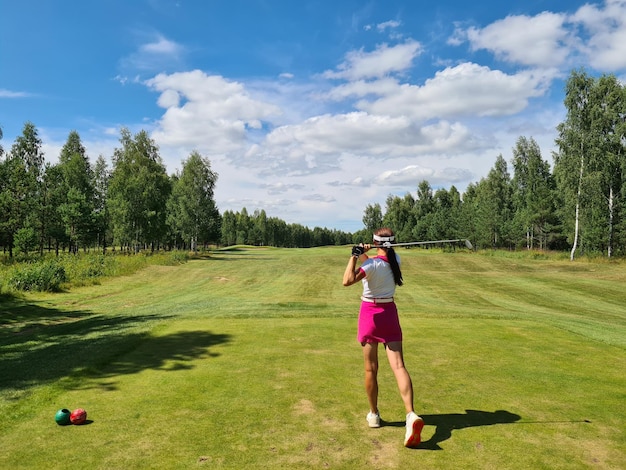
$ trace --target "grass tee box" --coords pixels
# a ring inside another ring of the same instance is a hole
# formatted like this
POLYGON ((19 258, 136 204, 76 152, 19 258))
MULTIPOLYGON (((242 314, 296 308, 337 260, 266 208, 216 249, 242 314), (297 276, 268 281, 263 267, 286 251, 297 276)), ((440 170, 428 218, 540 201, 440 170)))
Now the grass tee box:
POLYGON ((355 336, 360 287, 344 288, 340 281, 350 249, 332 247, 315 249, 245 249, 221 252, 178 266, 151 266, 135 274, 55 294, 28 294, 24 299, 0 299, 0 409, 4 418, 0 436, 0 468, 182 468, 334 468, 470 468, 545 469, 626 468, 626 322, 625 265, 618 263, 575 262, 512 255, 412 249, 400 251, 405 284, 398 289, 398 304, 405 337, 405 358, 414 381, 416 409, 426 422, 419 450, 403 448, 404 412, 389 366, 381 362, 379 403, 384 427, 370 430, 365 420, 368 407, 362 381, 362 358, 355 336), (57 426, 54 415, 60 408, 85 408, 90 419, 82 426, 57 426))

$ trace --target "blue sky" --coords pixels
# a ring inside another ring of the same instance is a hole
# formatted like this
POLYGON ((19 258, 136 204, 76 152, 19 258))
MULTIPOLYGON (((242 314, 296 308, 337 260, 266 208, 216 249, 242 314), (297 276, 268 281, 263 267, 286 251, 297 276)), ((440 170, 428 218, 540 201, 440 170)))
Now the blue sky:
POLYGON ((198 150, 219 174, 215 196, 220 211, 260 210, 291 223, 353 231, 361 229, 363 212, 367 204, 384 204, 389 195, 415 194, 418 183, 426 179, 434 189, 455 186, 461 191, 486 176, 500 154, 510 163, 516 140, 522 136, 537 140, 544 159, 551 163, 557 124, 564 120, 563 88, 570 71, 582 67, 594 77, 608 72, 626 81, 626 0, 583 1, 563 0, 421 2, 410 0, 117 0, 99 1, 23 0, 3 3, 0 12, 0 125, 5 136, 0 143, 7 152, 27 121, 33 122, 41 134, 47 161, 55 163, 71 129, 79 132, 92 163, 100 154, 109 160, 119 142, 119 128, 148 131, 158 145, 169 174, 178 170, 191 151, 198 150))

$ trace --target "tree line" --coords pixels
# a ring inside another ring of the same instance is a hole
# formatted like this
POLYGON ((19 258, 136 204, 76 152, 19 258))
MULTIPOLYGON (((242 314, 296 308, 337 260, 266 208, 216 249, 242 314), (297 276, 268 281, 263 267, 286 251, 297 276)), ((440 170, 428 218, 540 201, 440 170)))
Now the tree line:
POLYGON ((72 130, 60 152, 58 164, 45 163, 41 140, 34 124, 28 121, 7 154, 0 145, 0 246, 12 258, 15 250, 21 253, 52 251, 76 252, 80 249, 122 250, 129 252, 160 249, 195 249, 212 244, 251 244, 296 247, 350 243, 351 235, 344 232, 317 227, 313 229, 297 224, 290 224, 257 211, 250 217, 245 208, 239 213, 227 211, 221 216, 214 200, 214 192, 218 174, 212 170, 209 160, 194 151, 182 163, 182 170, 168 177, 157 146, 144 130, 132 135, 128 129, 121 129, 120 146, 113 151, 111 169, 103 156, 99 156, 94 164, 90 162, 78 133, 72 130))
POLYGON ((207 158, 194 151, 182 163, 182 170, 168 176, 157 146, 145 130, 132 135, 128 129, 121 129, 120 146, 113 151, 110 168, 102 154, 92 165, 77 131, 71 131, 56 164, 46 163, 36 126, 28 121, 8 153, 0 145, 0 244, 12 258, 14 249, 24 253, 95 248, 130 251, 183 248, 192 250, 211 244, 246 244, 288 247, 302 247, 351 244, 370 240, 372 230, 383 225, 391 227, 402 241, 468 238, 477 248, 538 249, 569 250, 572 260, 576 252, 624 256, 626 247, 626 88, 612 74, 593 79, 584 70, 572 71, 565 88, 566 121, 559 123, 552 169, 533 138, 519 137, 509 164, 500 154, 486 177, 475 183, 470 183, 462 195, 455 187, 433 189, 427 181, 418 182, 416 195, 388 196, 383 210, 380 204, 368 204, 363 216, 364 229, 352 234, 333 229, 289 224, 260 210, 220 213, 213 198, 218 177, 207 158))
POLYGON ((462 196, 456 188, 433 190, 427 181, 419 182, 415 197, 408 192, 404 197, 392 196, 387 197, 384 213, 379 204, 369 205, 365 208, 363 222, 368 232, 380 225, 390 226, 402 240, 432 240, 468 238, 479 248, 534 249, 570 250, 570 258, 574 259, 575 253, 603 253, 609 257, 626 253, 626 88, 613 75, 604 75, 598 78, 591 77, 583 70, 572 71, 566 85, 564 102, 567 113, 565 121, 558 125, 557 149, 553 154, 553 169, 542 157, 540 149, 533 138, 518 137, 511 159, 512 176, 506 160, 500 154, 486 177, 469 185, 462 196))

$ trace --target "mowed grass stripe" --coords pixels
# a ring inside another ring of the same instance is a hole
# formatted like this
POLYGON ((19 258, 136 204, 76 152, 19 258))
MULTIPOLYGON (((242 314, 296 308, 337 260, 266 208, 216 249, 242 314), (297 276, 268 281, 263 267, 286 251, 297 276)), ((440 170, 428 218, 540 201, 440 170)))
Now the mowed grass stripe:
POLYGON ((621 263, 595 265, 586 263, 571 270, 565 261, 501 259, 467 254, 456 254, 452 256, 440 256, 421 251, 414 254, 407 253, 411 262, 404 274, 411 276, 415 283, 406 285, 398 290, 398 299, 407 301, 401 306, 407 314, 486 318, 519 318, 544 322, 582 334, 594 339, 626 347, 626 291, 622 287, 626 277, 626 269, 621 263), (493 263, 493 270, 485 269, 493 263))

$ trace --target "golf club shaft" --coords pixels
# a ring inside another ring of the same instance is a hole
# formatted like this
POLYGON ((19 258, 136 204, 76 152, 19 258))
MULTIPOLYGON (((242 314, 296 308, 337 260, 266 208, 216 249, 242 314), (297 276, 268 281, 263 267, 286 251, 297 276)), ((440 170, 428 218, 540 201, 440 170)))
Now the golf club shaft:
MULTIPOLYGON (((469 249, 473 249, 471 242, 467 239, 450 239, 446 240, 424 241, 407 242, 401 243, 396 243, 384 242, 379 246, 386 247, 406 246, 417 245, 433 244, 442 243, 449 243, 464 242, 469 249)), ((376 247, 376 245, 372 245, 372 247, 376 247)))

